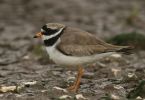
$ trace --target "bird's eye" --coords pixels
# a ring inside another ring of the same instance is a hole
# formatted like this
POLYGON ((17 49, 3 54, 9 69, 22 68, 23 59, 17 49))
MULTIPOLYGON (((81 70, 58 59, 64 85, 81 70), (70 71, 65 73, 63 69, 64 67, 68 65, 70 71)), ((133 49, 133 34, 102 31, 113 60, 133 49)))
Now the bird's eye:
POLYGON ((58 30, 56 29, 51 29, 49 27, 47 31, 46 31, 48 34, 49 35, 55 34, 58 30))
POLYGON ((56 33, 57 31, 58 33, 58 29, 54 29, 48 28, 47 27, 45 24, 42 28, 42 32, 41 30, 42 34, 47 35, 51 35, 56 33))
POLYGON ((47 30, 43 32, 45 36, 46 35, 50 35, 55 34, 58 30, 57 29, 53 29, 47 28, 47 30))

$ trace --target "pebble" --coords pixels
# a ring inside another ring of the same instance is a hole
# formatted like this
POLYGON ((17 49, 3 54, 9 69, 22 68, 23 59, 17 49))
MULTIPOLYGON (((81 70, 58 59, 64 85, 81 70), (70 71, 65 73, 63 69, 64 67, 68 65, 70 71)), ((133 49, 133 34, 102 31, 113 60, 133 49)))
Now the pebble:
POLYGON ((4 95, 5 94, 0 94, 0 97, 3 97, 4 95))
POLYGON ((17 97, 22 97, 24 95, 16 94, 14 95, 17 97))
POLYGON ((65 89, 64 89, 56 86, 52 88, 54 89, 65 92, 66 93, 67 93, 69 92, 65 89))
POLYGON ((128 78, 131 78, 136 77, 135 73, 128 73, 128 78))
POLYGON ((68 95, 63 95, 58 98, 61 100, 71 99, 72 97, 68 95))
POLYGON ((111 68, 111 72, 112 71, 114 76, 117 78, 121 78, 121 68, 111 68))
POLYGON ((25 60, 29 60, 30 58, 30 56, 28 55, 26 55, 22 58, 25 60))
POLYGON ((59 71, 52 71, 52 74, 56 76, 60 76, 61 72, 59 71))
POLYGON ((117 89, 125 89, 123 87, 119 85, 115 85, 114 88, 117 89))
POLYGON ((106 64, 99 62, 97 62, 97 66, 98 65, 102 67, 106 67, 106 64))
POLYGON ((71 76, 67 78, 67 83, 73 83, 74 82, 76 78, 71 76))
POLYGON ((77 100, 89 100, 82 95, 82 94, 78 94, 75 96, 77 100))
POLYGON ((139 96, 135 99, 138 100, 145 100, 141 97, 139 96))
POLYGON ((83 78, 90 79, 94 78, 94 75, 96 75, 92 72, 85 72, 83 76, 83 78))
POLYGON ((121 58, 122 56, 123 55, 119 54, 115 53, 117 54, 112 54, 111 57, 116 58, 121 58))
POLYGON ((32 81, 30 82, 24 82, 22 83, 26 86, 29 86, 37 84, 37 81, 32 81))
POLYGON ((114 100, 120 100, 120 97, 114 94, 111 94, 111 99, 114 100))

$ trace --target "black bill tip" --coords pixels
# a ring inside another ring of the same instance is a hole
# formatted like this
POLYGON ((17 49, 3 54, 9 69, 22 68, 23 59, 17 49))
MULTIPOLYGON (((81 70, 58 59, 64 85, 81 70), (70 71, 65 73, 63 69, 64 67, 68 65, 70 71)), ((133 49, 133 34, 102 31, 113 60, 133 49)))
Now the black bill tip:
POLYGON ((33 35, 33 38, 37 38, 36 34, 34 37, 33 35))

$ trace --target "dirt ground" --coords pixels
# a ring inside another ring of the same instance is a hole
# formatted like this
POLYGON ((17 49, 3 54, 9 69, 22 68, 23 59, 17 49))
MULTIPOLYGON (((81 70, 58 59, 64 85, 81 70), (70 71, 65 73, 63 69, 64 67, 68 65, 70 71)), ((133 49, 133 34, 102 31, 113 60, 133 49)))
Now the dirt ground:
POLYGON ((85 98, 89 100, 127 100, 130 98, 141 100, 145 97, 145 88, 143 87, 139 88, 141 82, 144 87, 143 81, 145 77, 145 51, 138 51, 131 55, 122 55, 118 54, 111 57, 105 58, 99 62, 96 61, 96 64, 90 65, 89 67, 85 67, 85 73, 82 79, 81 85, 79 91, 76 93, 70 93, 58 88, 66 88, 70 84, 71 84, 75 77, 76 76, 77 68, 73 68, 55 65, 49 61, 48 57, 45 51, 41 54, 38 49, 44 49, 44 46, 40 47, 42 43, 41 41, 33 39, 33 35, 40 30, 41 26, 49 22, 58 22, 63 23, 67 25, 80 28, 85 30, 91 32, 101 38, 108 38, 115 35, 119 34, 123 32, 129 32, 136 31, 145 34, 145 0, 0 0, 0 86, 0 91, 3 86, 20 86, 26 82, 36 82, 36 84, 30 85, 24 85, 22 89, 17 89, 12 92, 0 93, 0 100, 60 100, 62 96, 66 95, 69 97, 63 100, 84 100, 85 98), (82 94, 85 97, 81 99, 76 98, 78 94, 82 94), (134 92, 134 90, 138 92, 134 92))

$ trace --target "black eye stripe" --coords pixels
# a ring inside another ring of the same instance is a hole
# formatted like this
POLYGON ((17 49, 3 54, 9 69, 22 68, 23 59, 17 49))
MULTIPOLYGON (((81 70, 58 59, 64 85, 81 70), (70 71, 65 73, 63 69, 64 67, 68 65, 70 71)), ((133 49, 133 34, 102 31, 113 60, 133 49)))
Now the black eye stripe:
POLYGON ((43 35, 51 35, 56 33, 57 32, 59 31, 56 29, 51 29, 46 27, 48 26, 45 25, 41 28, 45 31, 41 33, 45 34, 43 35))
POLYGON ((54 37, 50 38, 51 39, 44 40, 44 45, 46 46, 50 46, 54 45, 59 38, 63 33, 63 30, 62 32, 54 37))

